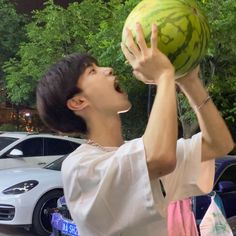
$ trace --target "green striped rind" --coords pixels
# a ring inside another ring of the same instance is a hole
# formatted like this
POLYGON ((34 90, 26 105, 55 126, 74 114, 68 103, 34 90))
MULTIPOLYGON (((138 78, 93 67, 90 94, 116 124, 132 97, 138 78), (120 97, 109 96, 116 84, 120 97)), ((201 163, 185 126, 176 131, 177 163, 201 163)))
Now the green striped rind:
MULTIPOLYGON (((156 23, 158 26, 158 46, 161 51, 167 55, 174 65, 176 69, 176 77, 180 77, 198 65, 205 54, 210 36, 208 24, 206 19, 199 9, 196 3, 192 0, 143 0, 134 8, 126 20, 124 27, 128 27, 135 36, 135 26, 136 22, 140 22, 142 26, 147 43, 149 44, 152 23, 156 23)), ((122 36, 122 40, 124 43, 126 39, 124 29, 123 31, 122 36)))

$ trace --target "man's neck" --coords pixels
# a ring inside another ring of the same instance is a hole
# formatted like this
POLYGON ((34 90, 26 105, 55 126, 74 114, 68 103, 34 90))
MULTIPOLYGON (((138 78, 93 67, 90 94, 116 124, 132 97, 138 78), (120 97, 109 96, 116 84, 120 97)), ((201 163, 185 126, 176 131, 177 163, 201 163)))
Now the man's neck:
POLYGON ((89 125, 89 130, 88 139, 89 139, 98 144, 102 146, 111 147, 117 147, 121 146, 124 142, 122 135, 121 126, 121 121, 119 115, 115 116, 117 117, 108 117, 104 118, 104 117, 101 118, 97 117, 97 120, 93 119, 89 122, 88 127, 89 125))

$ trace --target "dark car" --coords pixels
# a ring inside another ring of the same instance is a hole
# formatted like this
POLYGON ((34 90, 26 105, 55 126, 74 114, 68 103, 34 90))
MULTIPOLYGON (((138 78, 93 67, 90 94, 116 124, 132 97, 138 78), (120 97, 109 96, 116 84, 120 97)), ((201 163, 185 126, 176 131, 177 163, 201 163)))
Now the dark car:
MULTIPOLYGON (((223 212, 233 230, 236 231, 236 174, 236 156, 234 155, 232 156, 226 156, 222 158, 216 160, 215 168, 216 168, 215 176, 214 185, 213 191, 219 196, 222 202, 223 206, 223 212)), ((194 211, 197 224, 199 224, 210 204, 211 200, 211 194, 207 195, 199 196, 194 198, 194 211)))
MULTIPOLYGON (((225 215, 229 223, 236 236, 236 233, 236 187, 236 156, 227 156, 217 159, 215 166, 216 169, 215 176, 213 192, 214 190, 218 195, 222 201, 223 205, 223 210, 225 211, 225 215)), ((58 200, 58 206, 57 211, 53 213, 52 220, 53 231, 52 236, 78 236, 79 234, 77 229, 70 215, 65 202, 65 198, 63 197, 58 200)), ((210 204, 211 200, 210 194, 208 195, 199 196, 193 198, 193 207, 196 220, 197 224, 199 224, 210 204)))

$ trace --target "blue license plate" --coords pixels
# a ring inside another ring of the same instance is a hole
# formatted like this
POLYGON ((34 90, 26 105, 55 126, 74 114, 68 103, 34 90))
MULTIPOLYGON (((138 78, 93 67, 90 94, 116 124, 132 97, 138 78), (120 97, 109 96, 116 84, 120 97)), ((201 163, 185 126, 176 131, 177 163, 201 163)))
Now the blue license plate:
POLYGON ((70 236, 79 236, 78 231, 76 225, 68 222, 64 221, 62 227, 62 233, 63 233, 70 236))

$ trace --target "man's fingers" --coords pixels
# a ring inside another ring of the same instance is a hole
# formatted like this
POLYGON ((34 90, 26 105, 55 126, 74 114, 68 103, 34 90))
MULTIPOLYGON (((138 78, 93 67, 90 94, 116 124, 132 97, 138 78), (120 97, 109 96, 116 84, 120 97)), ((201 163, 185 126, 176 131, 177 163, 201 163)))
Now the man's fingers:
POLYGON ((158 31, 157 26, 158 25, 154 24, 152 26, 151 42, 151 46, 152 50, 155 50, 157 48, 158 44, 158 31))
POLYGON ((134 40, 133 36, 131 32, 127 27, 126 30, 126 37, 127 35, 125 43, 128 49, 135 57, 139 56, 140 52, 140 51, 137 45, 134 40))
POLYGON ((139 47, 144 54, 147 49, 146 41, 145 40, 143 30, 140 24, 138 23, 136 23, 137 40, 136 40, 139 47))
POLYGON ((121 47, 122 51, 126 58, 129 63, 130 65, 134 59, 134 55, 128 50, 127 46, 123 43, 121 43, 121 47))

